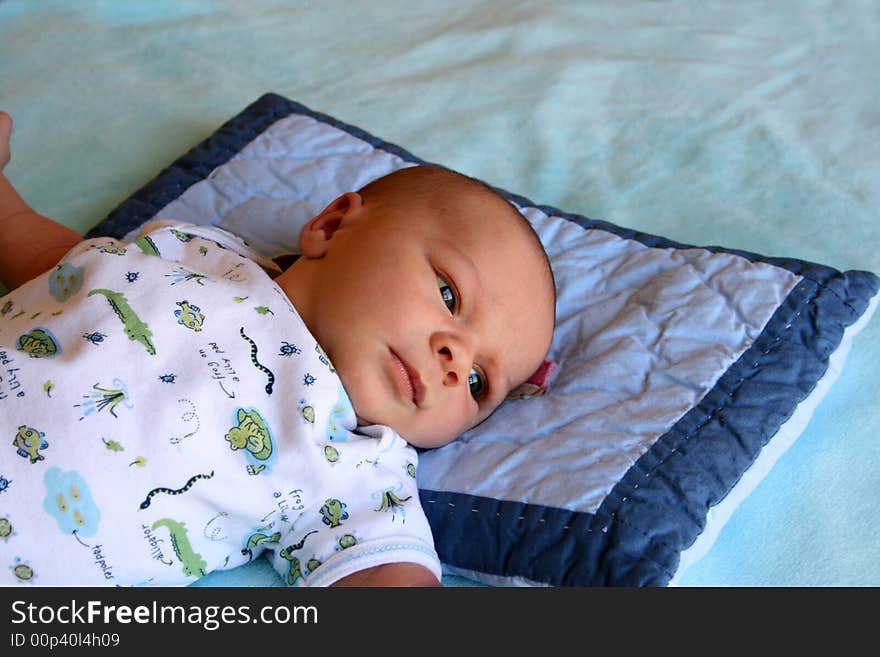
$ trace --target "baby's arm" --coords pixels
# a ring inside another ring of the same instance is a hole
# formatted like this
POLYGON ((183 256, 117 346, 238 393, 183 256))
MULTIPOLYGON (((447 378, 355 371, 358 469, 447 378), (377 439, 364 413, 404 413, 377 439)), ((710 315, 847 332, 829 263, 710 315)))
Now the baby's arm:
POLYGON ((335 582, 332 586, 373 587, 434 587, 442 586, 431 571, 420 565, 408 563, 393 563, 370 568, 356 572, 335 582))
POLYGON ((12 122, 8 114, 0 111, 0 278, 7 287, 13 289, 52 268, 82 237, 70 229, 36 212, 28 206, 2 172, 9 159, 12 122))

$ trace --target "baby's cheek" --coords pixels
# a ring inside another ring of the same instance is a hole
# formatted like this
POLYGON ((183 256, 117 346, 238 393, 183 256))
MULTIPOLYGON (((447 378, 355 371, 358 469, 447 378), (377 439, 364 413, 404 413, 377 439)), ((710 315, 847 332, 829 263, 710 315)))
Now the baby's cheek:
MULTIPOLYGON (((457 412, 450 408, 443 412, 434 414, 424 425, 424 434, 433 447, 444 445, 455 440, 469 429, 476 425, 477 417, 471 409, 461 409, 457 412)), ((423 422, 427 418, 421 418, 423 422)))
POLYGON ((488 408, 482 408, 479 413, 475 414, 473 419, 468 429, 474 428, 483 422, 491 416, 500 405, 498 404, 488 408))

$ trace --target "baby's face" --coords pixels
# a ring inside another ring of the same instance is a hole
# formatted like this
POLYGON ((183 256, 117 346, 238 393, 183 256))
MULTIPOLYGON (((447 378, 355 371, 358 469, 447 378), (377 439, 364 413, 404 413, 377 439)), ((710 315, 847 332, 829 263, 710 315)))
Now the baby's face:
POLYGON ((338 227, 331 223, 310 237, 322 243, 313 250, 308 232, 315 229, 314 221, 305 229, 301 242, 304 256, 288 272, 298 280, 287 290, 309 329, 330 357, 352 402, 360 424, 387 424, 416 447, 436 447, 447 443, 487 417, 503 401, 509 391, 529 377, 543 361, 552 337, 554 307, 543 256, 526 229, 505 213, 511 210, 501 200, 481 193, 455 200, 455 211, 441 211, 426 202, 372 204, 356 194, 348 194, 338 227))

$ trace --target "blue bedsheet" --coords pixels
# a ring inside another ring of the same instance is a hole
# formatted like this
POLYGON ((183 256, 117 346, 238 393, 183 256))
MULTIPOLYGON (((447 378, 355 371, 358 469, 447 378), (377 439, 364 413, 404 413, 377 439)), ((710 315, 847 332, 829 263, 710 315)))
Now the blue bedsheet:
MULTIPOLYGON (((83 232, 164 167, 265 91, 275 91, 376 133, 419 154, 542 202, 688 243, 724 246, 815 261, 846 269, 880 270, 880 161, 876 146, 880 141, 880 17, 873 2, 682 3, 618 2, 347 3, 146 1, 81 3, 0 1, 0 106, 17 119, 9 176, 38 210, 83 232)), ((856 339, 843 374, 818 409, 804 434, 732 517, 709 554, 686 573, 682 585, 879 585, 880 419, 876 391, 880 378, 880 323, 876 319, 856 339)), ((271 572, 256 564, 212 583, 260 585, 271 572)))

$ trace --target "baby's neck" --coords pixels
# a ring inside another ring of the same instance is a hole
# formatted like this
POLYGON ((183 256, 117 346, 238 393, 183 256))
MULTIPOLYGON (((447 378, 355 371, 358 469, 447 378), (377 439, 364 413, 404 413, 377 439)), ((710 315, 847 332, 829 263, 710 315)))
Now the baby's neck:
POLYGON ((300 256, 297 254, 282 254, 277 256, 272 259, 280 268, 282 272, 286 271, 300 256))
POLYGON ((300 257, 283 255, 272 259, 282 268, 282 272, 275 277, 274 281, 293 305, 308 329, 320 344, 320 337, 314 333, 316 328, 313 324, 313 306, 316 301, 314 297, 315 286, 312 278, 315 274, 309 266, 310 260, 300 257))

